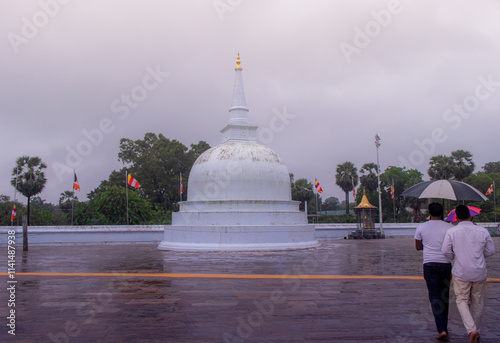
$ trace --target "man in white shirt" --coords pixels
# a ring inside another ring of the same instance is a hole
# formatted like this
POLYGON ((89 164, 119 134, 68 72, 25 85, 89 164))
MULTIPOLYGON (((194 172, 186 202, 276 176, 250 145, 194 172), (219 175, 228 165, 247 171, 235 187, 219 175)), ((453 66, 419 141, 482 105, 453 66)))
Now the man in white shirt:
POLYGON ((495 252, 494 244, 488 231, 484 228, 473 224, 469 209, 464 205, 459 205, 456 209, 456 213, 458 224, 447 232, 443 243, 442 250, 443 254, 450 258, 455 260, 453 268, 453 286, 456 296, 456 303, 464 325, 469 335, 469 343, 478 342, 479 338, 479 330, 483 309, 487 272, 485 262, 485 257, 492 256, 495 252))
POLYGON ((430 216, 430 220, 419 225, 418 226, 415 233, 415 245, 417 250, 423 250, 423 274, 427 285, 429 298, 436 325, 437 330, 439 334, 436 338, 439 340, 448 340, 448 326, 449 292, 452 265, 449 258, 444 255, 441 250, 442 245, 446 233, 452 226, 451 224, 443 221, 443 206, 438 203, 431 203, 428 207, 430 216))

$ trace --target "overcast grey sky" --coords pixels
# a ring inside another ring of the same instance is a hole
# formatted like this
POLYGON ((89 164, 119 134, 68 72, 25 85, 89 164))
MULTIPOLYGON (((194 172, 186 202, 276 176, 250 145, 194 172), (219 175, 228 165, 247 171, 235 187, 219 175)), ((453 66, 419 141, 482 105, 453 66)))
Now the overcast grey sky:
POLYGON ((222 142, 219 130, 227 124, 232 93, 236 55, 240 52, 250 122, 268 130, 265 143, 278 153, 296 178, 318 179, 324 191, 323 197, 336 196, 342 200, 345 194, 335 185, 335 166, 349 160, 359 168, 366 162, 376 162, 375 133, 381 136, 380 161, 382 170, 391 165, 418 169, 426 175, 429 157, 461 149, 472 151, 478 171, 487 162, 500 160, 497 133, 499 125, 500 91, 500 3, 493 1, 434 1, 202 0, 195 1, 59 0, 20 1, 0 1, 0 102, 2 155, 0 193, 13 197, 14 189, 10 186, 11 172, 17 158, 22 155, 39 156, 48 166, 46 173, 48 182, 40 197, 56 204, 60 193, 72 187, 72 168, 76 169, 81 185, 81 200, 114 170, 122 167, 117 158, 120 138, 140 139, 148 132, 161 133, 186 145, 203 140, 214 146, 222 142))

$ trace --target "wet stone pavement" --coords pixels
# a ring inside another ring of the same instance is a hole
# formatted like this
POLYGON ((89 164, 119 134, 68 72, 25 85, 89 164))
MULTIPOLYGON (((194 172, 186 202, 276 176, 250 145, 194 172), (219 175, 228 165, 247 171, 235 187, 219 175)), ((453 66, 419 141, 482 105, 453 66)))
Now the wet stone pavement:
MULTIPOLYGON (((188 252, 158 251, 155 245, 101 245, 31 246, 28 253, 16 252, 16 336, 8 335, 9 296, 7 288, 7 249, 3 247, 4 254, 0 255, 0 278, 4 278, 3 289, 0 293, 0 342, 389 342, 402 343, 435 342, 436 331, 422 275, 422 253, 415 250, 413 238, 394 238, 382 240, 321 240, 321 247, 295 251, 269 252, 188 252), (334 276, 339 278, 313 278, 317 275, 334 276), (221 274, 245 275, 238 278, 221 274), (363 276, 363 278, 351 278, 343 276, 363 276), (301 275, 298 279, 286 276, 301 275), (390 275, 396 278, 379 278, 390 275), (40 273, 28 275, 22 273, 40 273)), ((490 278, 495 279, 488 283, 482 329, 482 342, 500 342, 500 252, 487 260, 490 278)), ((451 292, 449 329, 452 342, 468 342, 451 292)), ((500 251, 500 238, 494 238, 496 248, 500 251)))

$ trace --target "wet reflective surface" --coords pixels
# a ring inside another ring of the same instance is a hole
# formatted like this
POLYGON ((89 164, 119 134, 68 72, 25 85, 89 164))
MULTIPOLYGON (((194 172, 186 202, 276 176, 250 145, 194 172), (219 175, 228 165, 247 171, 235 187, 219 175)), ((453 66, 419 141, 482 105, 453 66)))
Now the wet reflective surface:
MULTIPOLYGON (((321 247, 306 250, 274 252, 188 252, 158 251, 155 245, 123 245, 31 246, 29 252, 17 256, 17 272, 111 273, 105 276, 42 276, 16 275, 16 337, 8 335, 7 319, 1 320, 0 342, 319 342, 435 342, 436 332, 424 282, 420 279, 331 279, 289 278, 263 279, 249 277, 244 279, 122 276, 112 273, 188 273, 270 275, 329 275, 422 276, 422 254, 414 250, 414 240, 408 237, 380 240, 321 240, 321 247)), ((481 342, 500 342, 500 283, 490 282, 487 287, 481 342)), ((452 296, 449 328, 452 342, 468 342, 452 296)), ((500 252, 487 260, 490 278, 500 278, 500 252)), ((4 279, 4 291, 0 292, 0 310, 3 318, 8 315, 7 275, 4 279)), ((2 249, 5 253, 0 256, 0 272, 6 272, 7 249, 2 249)), ((494 238, 496 248, 500 251, 500 239, 494 238)))

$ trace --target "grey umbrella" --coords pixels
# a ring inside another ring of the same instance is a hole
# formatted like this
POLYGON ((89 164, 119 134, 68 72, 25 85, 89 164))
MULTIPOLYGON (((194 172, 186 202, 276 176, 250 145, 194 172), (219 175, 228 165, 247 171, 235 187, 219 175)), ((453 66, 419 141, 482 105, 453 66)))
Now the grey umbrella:
POLYGON ((486 201, 489 199, 477 189, 470 185, 462 182, 446 180, 434 180, 432 181, 426 181, 415 185, 404 191, 400 196, 409 196, 419 198, 437 198, 455 200, 486 201))

